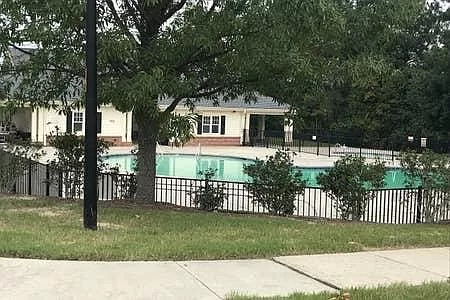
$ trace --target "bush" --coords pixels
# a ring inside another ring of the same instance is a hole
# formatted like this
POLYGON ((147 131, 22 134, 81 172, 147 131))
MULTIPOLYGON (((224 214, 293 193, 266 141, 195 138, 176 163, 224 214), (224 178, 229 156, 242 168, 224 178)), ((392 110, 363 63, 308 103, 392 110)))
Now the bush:
POLYGON ((0 191, 12 192, 17 178, 29 170, 32 163, 41 157, 43 153, 40 145, 16 141, 16 144, 8 144, 1 148, 0 149, 0 191))
MULTIPOLYGON (((84 146, 85 142, 83 137, 78 136, 72 133, 63 133, 65 134, 52 135, 49 139, 49 145, 57 149, 56 158, 50 161, 51 166, 58 169, 78 172, 84 170, 84 146)), ((110 143, 98 138, 97 143, 97 162, 98 172, 105 168, 105 166, 102 157, 109 150, 110 143)))
POLYGON ((116 188, 114 190, 113 195, 114 199, 119 200, 129 200, 134 198, 136 193, 137 187, 137 182, 135 174, 121 174, 118 166, 114 166, 108 168, 107 175, 111 176, 111 180, 113 184, 116 188))
POLYGON ((298 194, 303 193, 307 183, 301 179, 301 171, 295 172, 292 161, 288 152, 278 150, 274 156, 271 156, 265 161, 257 159, 254 165, 244 166, 244 172, 252 178, 252 182, 247 184, 246 188, 251 192, 254 202, 260 203, 264 208, 268 209, 271 214, 280 215, 293 215, 295 207, 294 203, 298 194))
POLYGON ((194 196, 194 204, 203 210, 209 211, 213 211, 218 209, 222 207, 223 203, 227 198, 227 196, 224 191, 225 189, 224 184, 220 184, 216 187, 211 183, 211 179, 215 176, 217 170, 210 169, 206 169, 208 170, 198 172, 203 178, 205 183, 204 186, 199 187, 199 189, 192 193, 194 196))
POLYGON ((319 175, 318 182, 334 202, 336 208, 340 213, 343 220, 360 220, 365 212, 368 201, 372 199, 375 195, 372 189, 382 188, 384 184, 384 176, 386 169, 383 163, 378 161, 374 164, 367 164, 364 158, 347 156, 335 162, 334 167, 324 173, 319 175))
MULTIPOLYGON (((55 170, 59 171, 56 175, 60 172, 63 174, 62 179, 64 185, 66 189, 67 196, 76 198, 79 194, 84 183, 84 142, 83 138, 72 133, 63 133, 65 134, 52 135, 49 139, 49 145, 57 149, 56 158, 50 161, 50 166, 55 170)), ((102 157, 107 151, 110 145, 111 144, 100 139, 97 142, 97 172, 99 173, 107 167, 102 158, 102 157)))
POLYGON ((429 223, 440 220, 440 214, 445 212, 450 207, 450 158, 445 154, 437 154, 430 150, 426 150, 423 154, 419 154, 412 152, 402 153, 400 161, 402 168, 406 175, 406 185, 411 188, 415 188, 419 186, 423 191, 420 196, 422 196, 422 203, 423 209, 422 213, 426 222, 429 223), (438 191, 442 193, 435 193, 438 191))

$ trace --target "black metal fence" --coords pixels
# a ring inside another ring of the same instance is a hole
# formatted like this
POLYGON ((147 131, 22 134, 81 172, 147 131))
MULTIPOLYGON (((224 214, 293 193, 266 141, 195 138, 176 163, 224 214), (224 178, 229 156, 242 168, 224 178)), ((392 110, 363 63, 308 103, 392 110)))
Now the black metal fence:
POLYGON ((400 152, 408 149, 420 152, 424 149, 432 149, 437 152, 450 153, 450 142, 428 138, 424 143, 418 138, 408 141, 406 136, 402 141, 393 141, 389 139, 369 140, 365 139, 363 135, 351 135, 343 132, 318 130, 305 130, 297 132, 288 131, 244 130, 243 135, 243 145, 272 148, 287 149, 302 152, 331 157, 340 157, 349 155, 370 158, 379 158, 385 160, 394 160, 399 156, 400 152))
MULTIPOLYGON (((378 223, 403 224, 418 223, 425 221, 427 205, 423 199, 432 199, 431 205, 437 208, 436 213, 433 217, 434 221, 450 220, 450 208, 444 204, 450 195, 439 191, 423 191, 419 189, 384 189, 371 191, 375 197, 367 202, 366 210, 362 217, 362 221, 378 223)), ((15 179, 9 188, 0 188, 0 192, 9 192, 28 195, 79 199, 83 198, 83 183, 81 175, 52 169, 47 165, 31 161, 20 176, 15 179)), ((195 191, 206 184, 204 180, 183 178, 163 177, 157 176, 155 189, 156 201, 182 207, 196 208, 193 197, 195 191)), ((341 215, 334 202, 327 193, 319 188, 306 188, 303 193, 296 195, 294 216, 313 218, 341 219, 341 215)), ((253 201, 252 195, 246 187, 247 183, 223 181, 209 181, 214 187, 222 187, 227 196, 220 210, 228 212, 247 213, 269 213, 267 209, 253 201)), ((134 175, 124 174, 103 173, 98 176, 98 194, 99 200, 108 201, 133 199, 136 189, 136 180, 134 175)))

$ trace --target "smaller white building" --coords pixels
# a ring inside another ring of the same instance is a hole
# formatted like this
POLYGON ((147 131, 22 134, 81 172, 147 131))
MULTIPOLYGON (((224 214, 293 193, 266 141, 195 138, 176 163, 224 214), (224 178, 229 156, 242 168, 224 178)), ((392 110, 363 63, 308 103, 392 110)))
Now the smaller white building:
MULTIPOLYGON (((32 142, 41 142, 44 146, 48 145, 48 139, 53 135, 65 132, 71 132, 83 136, 85 132, 85 114, 84 109, 75 110, 65 113, 54 109, 40 108, 33 109, 25 107, 17 109, 11 118, 11 123, 15 125, 17 134, 30 138, 32 142)), ((112 142, 114 146, 127 146, 132 144, 132 112, 124 113, 120 112, 111 106, 102 106, 98 109, 97 116, 97 130, 98 136, 106 141, 112 142)))

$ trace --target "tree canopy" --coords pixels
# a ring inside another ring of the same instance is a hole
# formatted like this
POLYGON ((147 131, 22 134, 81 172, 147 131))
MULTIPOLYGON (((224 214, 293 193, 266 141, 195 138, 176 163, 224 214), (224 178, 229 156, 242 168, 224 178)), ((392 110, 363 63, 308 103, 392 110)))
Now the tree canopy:
MULTIPOLYGON (((440 36, 440 15, 436 7, 427 7, 424 0, 293 0, 289 1, 267 0, 98 0, 97 4, 98 18, 98 90, 100 103, 110 103, 122 111, 133 111, 139 129, 139 141, 137 184, 137 198, 154 200, 155 156, 157 137, 177 105, 194 105, 200 97, 215 101, 220 98, 226 100, 242 94, 248 102, 254 100, 257 93, 273 97, 278 101, 290 104, 302 120, 319 119, 328 125, 343 126, 361 126, 378 133, 385 130, 386 113, 401 105, 403 89, 399 88, 405 81, 404 69, 410 68, 427 57, 433 58, 440 55, 427 55, 440 36), (162 111, 157 104, 161 98, 171 99, 171 104, 162 111)), ((0 5, 0 55, 3 59, 0 71, 6 98, 18 105, 26 103, 36 106, 68 106, 82 103, 84 94, 85 0, 50 1, 1 0, 0 5), (23 47, 24 43, 32 43, 32 48, 23 47), (13 61, 12 55, 24 57, 13 61)))
MULTIPOLYGON (((291 73, 307 75, 314 71, 309 69, 312 53, 319 49, 318 42, 329 40, 328 36, 333 35, 341 22, 336 1, 282 1, 226 0, 200 1, 176 0, 105 0, 98 2, 98 56, 99 100, 103 103, 111 103, 121 111, 133 110, 140 131, 138 161, 138 198, 153 200, 155 169, 155 149, 158 132, 176 106, 183 101, 193 105, 198 98, 205 98, 215 101, 220 96, 226 100, 243 94, 247 100, 252 100, 259 87, 274 79, 285 80, 291 73), (163 112, 159 109, 158 100, 162 98, 169 98, 173 101, 163 112)), ((6 85, 13 88, 8 97, 18 105, 26 102, 36 106, 72 105, 74 99, 81 99, 84 94, 84 0, 57 1, 19 1, 5 0, 0 3, 2 33, 0 35, 0 48, 4 58, 2 69, 3 79, 12 79, 6 85), (11 50, 27 57, 18 63, 11 60, 11 50), (34 44, 37 49, 27 49, 21 46, 25 42, 34 44)))

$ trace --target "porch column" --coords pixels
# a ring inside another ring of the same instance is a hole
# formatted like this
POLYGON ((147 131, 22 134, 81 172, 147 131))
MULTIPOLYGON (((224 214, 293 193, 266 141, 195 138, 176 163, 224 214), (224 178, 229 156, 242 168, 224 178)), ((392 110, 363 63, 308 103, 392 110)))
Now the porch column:
POLYGON ((38 138, 39 138, 38 134, 39 120, 39 109, 37 108, 35 109, 33 109, 31 115, 31 141, 34 142, 38 142, 38 138))
POLYGON ((246 145, 250 143, 250 135, 249 131, 250 127, 250 114, 247 113, 247 110, 244 110, 244 116, 243 114, 244 119, 243 134, 243 140, 241 143, 241 144, 246 145))
POLYGON ((285 118, 284 123, 284 139, 286 144, 291 144, 293 141, 293 122, 291 119, 285 118))
POLYGON ((123 115, 125 115, 125 124, 124 133, 124 137, 123 141, 129 143, 133 142, 132 141, 132 112, 127 112, 123 115))

